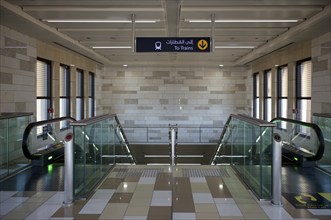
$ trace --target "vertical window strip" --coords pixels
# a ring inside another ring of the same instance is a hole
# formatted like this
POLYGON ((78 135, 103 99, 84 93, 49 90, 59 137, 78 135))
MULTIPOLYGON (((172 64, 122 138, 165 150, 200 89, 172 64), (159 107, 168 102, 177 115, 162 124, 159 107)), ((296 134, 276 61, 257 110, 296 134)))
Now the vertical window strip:
POLYGON ((89 117, 94 117, 95 115, 95 103, 96 105, 95 100, 95 74, 91 72, 89 74, 89 88, 90 86, 89 95, 89 117))
POLYGON ((311 79, 312 65, 311 60, 303 60, 305 61, 300 61, 297 63, 296 84, 296 100, 297 116, 297 120, 300 120, 306 122, 310 122, 311 120, 311 79))
MULTIPOLYGON (((277 68, 277 117, 287 118, 288 102, 288 67, 286 66, 281 66, 277 68)), ((281 122, 280 127, 280 128, 285 129, 286 129, 286 122, 281 122)))
POLYGON ((254 74, 253 75, 253 117, 258 118, 259 118, 259 75, 260 74, 256 73, 254 74))
POLYGON ((84 117, 84 71, 79 69, 77 69, 76 86, 76 119, 79 120, 83 119, 84 117))
MULTIPOLYGON (((65 65, 60 65, 60 117, 70 116, 70 67, 65 65)), ((64 128, 69 126, 70 125, 66 122, 60 122, 60 128, 64 128)))
POLYGON ((36 87, 37 95, 36 93, 37 103, 37 107, 36 120, 38 121, 50 119, 49 118, 48 110, 51 106, 51 62, 46 60, 38 59, 37 62, 37 68, 36 87))
POLYGON ((272 111, 271 113, 272 108, 271 103, 271 70, 267 70, 265 71, 264 72, 264 80, 263 89, 264 93, 263 110, 263 116, 264 120, 270 121, 271 119, 272 111))

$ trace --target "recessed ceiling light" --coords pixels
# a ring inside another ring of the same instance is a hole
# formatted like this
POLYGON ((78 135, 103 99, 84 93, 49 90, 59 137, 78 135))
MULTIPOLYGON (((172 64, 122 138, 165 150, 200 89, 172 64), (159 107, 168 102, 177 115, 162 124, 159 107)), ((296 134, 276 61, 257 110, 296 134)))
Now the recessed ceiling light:
POLYGON ((280 65, 276 64, 275 67, 278 67, 280 65))
POLYGON ((223 67, 225 65, 221 64, 220 63, 219 67, 223 67))
MULTIPOLYGON (((42 21, 53 23, 130 23, 133 21, 129 20, 107 20, 95 19, 91 20, 79 19, 43 19, 42 21)), ((151 20, 153 19, 149 20, 135 20, 135 23, 153 23, 160 22, 160 20, 158 19, 151 20)))
POLYGON ((123 64, 123 67, 127 67, 128 65, 127 64, 123 64))
MULTIPOLYGON (((263 23, 267 22, 272 23, 274 22, 279 23, 284 23, 288 22, 291 23, 300 21, 298 19, 294 19, 290 20, 289 19, 285 20, 285 19, 283 20, 279 19, 275 20, 267 19, 259 19, 254 20, 250 19, 243 19, 229 20, 221 19, 223 20, 218 19, 220 20, 215 20, 216 23, 243 23, 243 22, 247 23, 251 22, 253 23, 258 22, 263 23)), ((194 23, 209 23, 212 21, 209 19, 186 19, 183 21, 187 22, 194 23)))

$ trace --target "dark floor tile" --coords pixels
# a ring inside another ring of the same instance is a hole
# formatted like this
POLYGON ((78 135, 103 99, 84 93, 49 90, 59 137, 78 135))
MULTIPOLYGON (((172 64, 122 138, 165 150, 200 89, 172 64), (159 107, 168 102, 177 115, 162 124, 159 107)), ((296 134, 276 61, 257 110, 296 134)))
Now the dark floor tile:
POLYGON ((109 202, 110 203, 130 203, 131 199, 133 195, 133 193, 114 193, 109 202))
POLYGON ((125 178, 124 182, 139 182, 140 176, 129 176, 125 178))
POLYGON ((76 204, 76 203, 70 206, 63 206, 54 213, 52 217, 76 217, 74 216, 78 215, 79 211, 83 208, 84 204, 80 203, 76 204))
POLYGON ((217 177, 207 176, 205 177, 207 182, 208 186, 213 198, 232 198, 232 196, 226 185, 223 181, 221 177, 217 177))
POLYGON ((151 206, 149 209, 148 215, 147 218, 149 220, 165 220, 172 219, 172 212, 171 207, 157 206, 151 206))
POLYGON ((124 178, 107 178, 101 185, 99 188, 102 189, 117 189, 120 184, 124 181, 124 178))
POLYGON ((172 190, 172 184, 173 180, 172 173, 158 173, 156 179, 154 187, 154 190, 172 190))
POLYGON ((188 177, 178 177, 174 179, 173 196, 173 212, 195 212, 195 208, 193 198, 190 181, 188 177))

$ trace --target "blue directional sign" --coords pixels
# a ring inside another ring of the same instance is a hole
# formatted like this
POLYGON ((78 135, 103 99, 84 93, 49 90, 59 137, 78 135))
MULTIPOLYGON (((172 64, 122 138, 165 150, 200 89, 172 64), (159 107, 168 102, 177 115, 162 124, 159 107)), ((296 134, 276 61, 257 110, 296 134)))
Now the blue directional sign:
POLYGON ((210 37, 168 37, 155 38, 153 37, 136 37, 136 52, 210 52, 210 37))

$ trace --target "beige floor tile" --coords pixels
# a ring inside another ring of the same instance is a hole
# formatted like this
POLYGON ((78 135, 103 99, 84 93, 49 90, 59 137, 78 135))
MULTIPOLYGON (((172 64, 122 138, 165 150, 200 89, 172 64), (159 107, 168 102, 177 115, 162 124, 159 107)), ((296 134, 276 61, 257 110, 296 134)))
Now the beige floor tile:
POLYGON ((117 192, 113 194, 109 202, 110 203, 130 203, 133 193, 117 193, 117 192))
POLYGON ((152 198, 153 197, 133 197, 130 202, 130 206, 150 206, 152 198))
POLYGON ((211 213, 218 213, 218 211, 215 205, 216 204, 195 204, 195 212, 198 213, 202 213, 206 212, 211 213))
POLYGON ((101 215, 99 219, 114 219, 119 220, 117 219, 122 219, 124 216, 128 206, 128 204, 124 203, 118 204, 120 203, 108 203, 101 215))
POLYGON ((125 214, 125 216, 147 216, 147 214, 148 216, 149 206, 128 206, 127 210, 125 214))
POLYGON ((31 212, 33 211, 43 204, 42 202, 37 203, 36 201, 36 203, 32 203, 24 202, 13 210, 11 211, 14 212, 31 212))
POLYGON ((208 213, 205 212, 201 213, 196 213, 196 219, 199 220, 220 220, 221 218, 218 213, 208 213))
POLYGON ((204 183, 191 183, 191 188, 193 193, 210 193, 210 191, 208 187, 209 186, 204 183))

